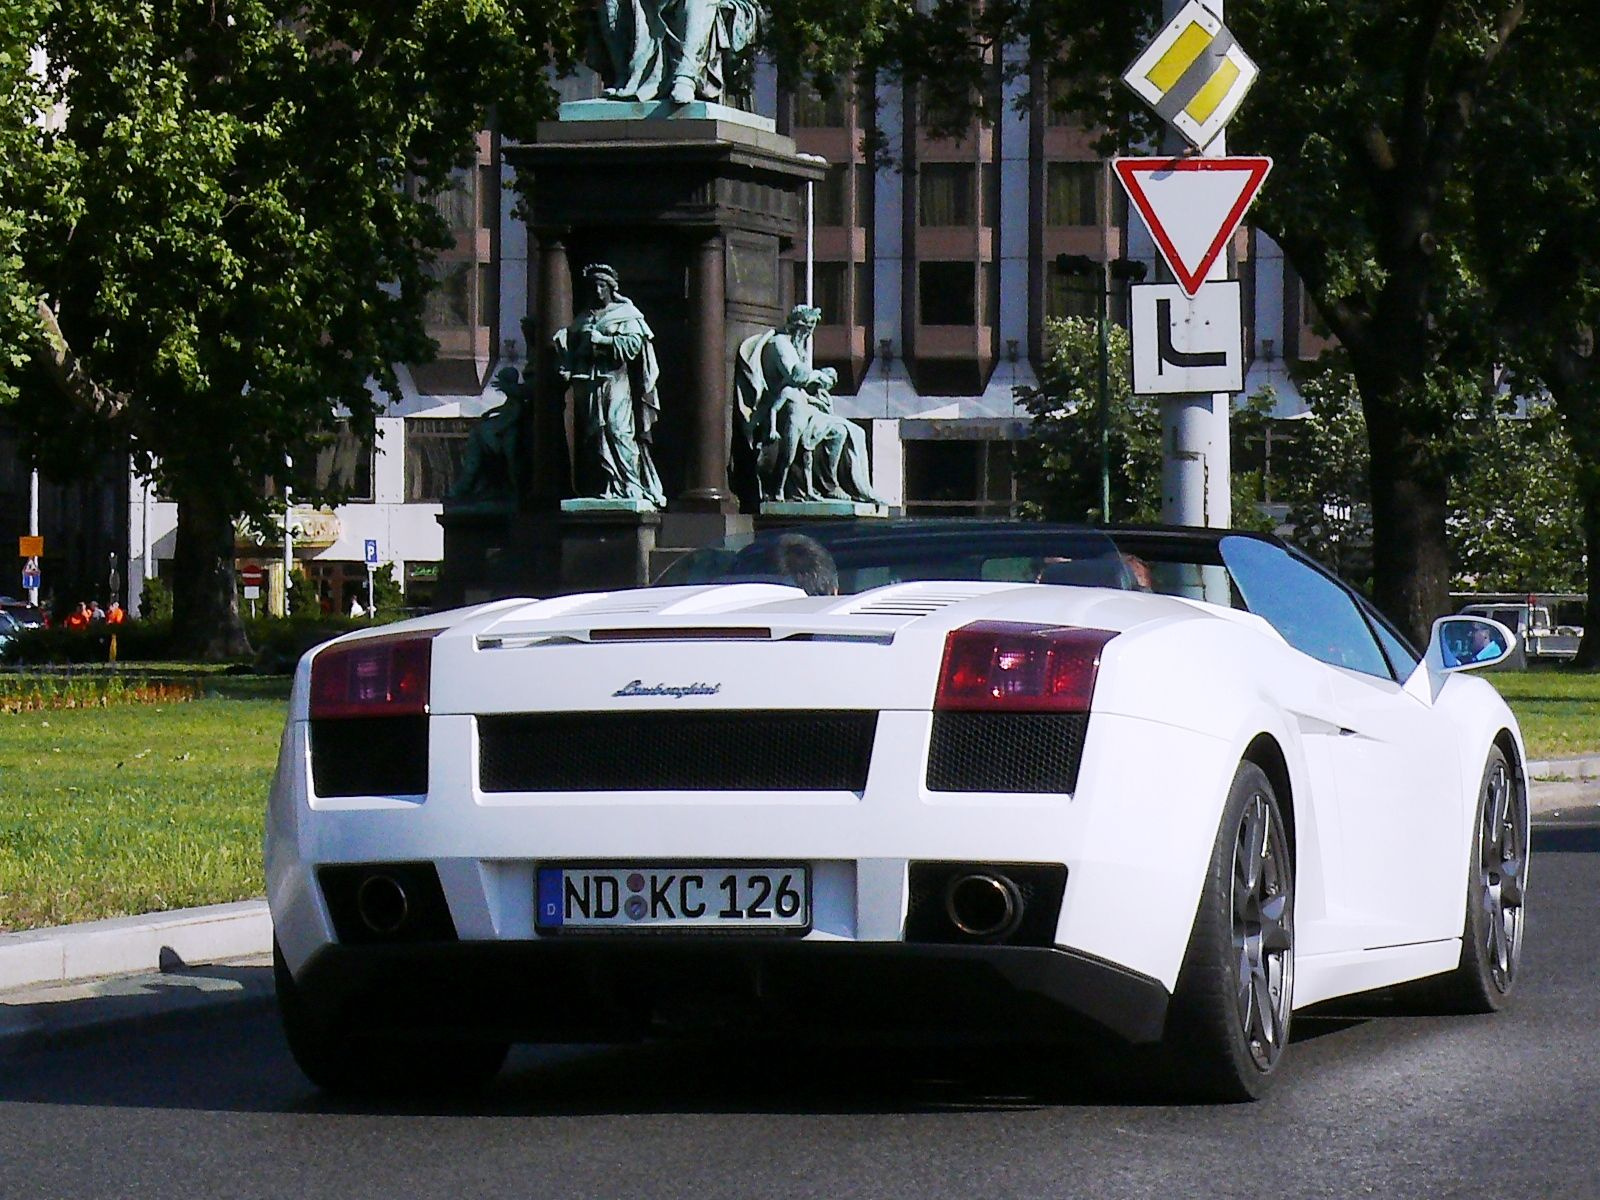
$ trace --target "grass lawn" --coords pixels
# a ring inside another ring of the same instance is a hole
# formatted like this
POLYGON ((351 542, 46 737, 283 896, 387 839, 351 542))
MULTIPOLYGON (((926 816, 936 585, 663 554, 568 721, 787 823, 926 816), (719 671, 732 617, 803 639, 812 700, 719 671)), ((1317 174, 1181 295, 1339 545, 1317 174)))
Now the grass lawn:
MULTIPOLYGON (((285 714, 287 681, 240 678, 245 693, 268 691, 274 698, 211 698, 154 706, 136 705, 0 714, 0 932, 252 898, 263 894, 261 847, 264 807, 285 714)), ((219 677, 215 682, 224 691, 234 677, 219 677)))
POLYGON ((1483 676, 1497 687, 1516 713, 1531 759, 1542 759, 1600 752, 1600 672, 1581 672, 1555 667, 1541 667, 1522 672, 1490 672, 1483 676))

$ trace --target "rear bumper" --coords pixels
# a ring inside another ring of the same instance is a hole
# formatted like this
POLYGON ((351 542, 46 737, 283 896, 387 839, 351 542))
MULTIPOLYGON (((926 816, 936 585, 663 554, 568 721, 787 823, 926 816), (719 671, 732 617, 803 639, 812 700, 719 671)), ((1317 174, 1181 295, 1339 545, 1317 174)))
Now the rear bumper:
POLYGON ((1132 1043, 1160 1038, 1170 997, 1160 982, 1093 957, 1057 948, 934 945, 657 936, 323 947, 295 977, 304 997, 347 1028, 441 1032, 540 1042, 631 1039, 656 1033, 737 1032, 760 1034, 851 1032, 897 1037, 939 1033, 1001 1041, 1046 1042, 1078 1032, 1108 1031, 1132 1043))

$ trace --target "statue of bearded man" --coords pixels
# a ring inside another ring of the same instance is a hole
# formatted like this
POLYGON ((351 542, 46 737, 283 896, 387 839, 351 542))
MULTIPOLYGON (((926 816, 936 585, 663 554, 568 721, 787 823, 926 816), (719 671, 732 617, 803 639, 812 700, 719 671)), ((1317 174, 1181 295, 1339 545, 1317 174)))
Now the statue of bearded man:
POLYGON ((859 426, 834 412, 831 390, 837 383, 837 372, 831 368, 813 369, 810 365, 810 341, 822 314, 816 307, 795 305, 784 327, 750 337, 740 346, 737 390, 741 411, 748 412, 747 440, 756 456, 761 499, 811 501, 832 499, 877 504, 881 502, 872 489, 864 432, 859 426))

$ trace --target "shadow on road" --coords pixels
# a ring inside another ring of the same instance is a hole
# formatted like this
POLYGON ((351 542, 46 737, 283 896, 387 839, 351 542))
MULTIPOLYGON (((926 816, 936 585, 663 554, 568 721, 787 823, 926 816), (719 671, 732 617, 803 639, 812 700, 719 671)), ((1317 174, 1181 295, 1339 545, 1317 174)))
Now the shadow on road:
MULTIPOLYGON (((1045 1051, 949 1046, 896 1047, 760 1042, 670 1042, 598 1047, 518 1047, 491 1087, 469 1096, 367 1101, 335 1100, 314 1090, 291 1061, 271 1007, 253 1002, 79 1034, 6 1055, 0 1045, 0 1103, 300 1114, 435 1116, 567 1116, 684 1113, 849 1114, 1026 1110, 1059 1106, 1147 1106, 1172 1102, 1171 1089, 1161 1089, 1161 1069, 1144 1055, 1107 1043, 1045 1051)), ((1352 1023, 1312 1020, 1297 1026, 1295 1042, 1325 1037, 1352 1023)))
POLYGON ((1600 852, 1600 824, 1592 824, 1593 817, 1585 817, 1582 824, 1577 821, 1569 823, 1550 822, 1535 827, 1532 832, 1532 845, 1534 852, 1576 852, 1589 853, 1600 852))

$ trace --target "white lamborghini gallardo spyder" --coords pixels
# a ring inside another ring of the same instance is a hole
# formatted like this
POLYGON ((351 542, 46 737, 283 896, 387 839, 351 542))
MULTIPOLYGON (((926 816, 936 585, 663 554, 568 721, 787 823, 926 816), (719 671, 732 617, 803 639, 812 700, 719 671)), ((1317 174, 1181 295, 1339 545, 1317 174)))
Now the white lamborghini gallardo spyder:
POLYGON ((1294 1011, 1329 999, 1427 979, 1413 1001, 1465 1012, 1499 1009, 1517 980, 1529 838, 1525 755, 1516 720, 1491 685, 1461 672, 1504 659, 1515 636, 1491 620, 1442 617, 1421 655, 1356 592, 1275 537, 1225 531, 879 522, 766 533, 691 553, 648 589, 500 601, 349 635, 315 649, 300 662, 268 813, 266 863, 281 1011, 293 1056, 326 1089, 462 1084, 492 1077, 512 1041, 607 1040, 731 1028, 787 1035, 841 1028, 901 1037, 919 1029, 1048 1040, 1069 1030, 1155 1044, 1197 1095, 1253 1098, 1281 1060, 1294 1011))

